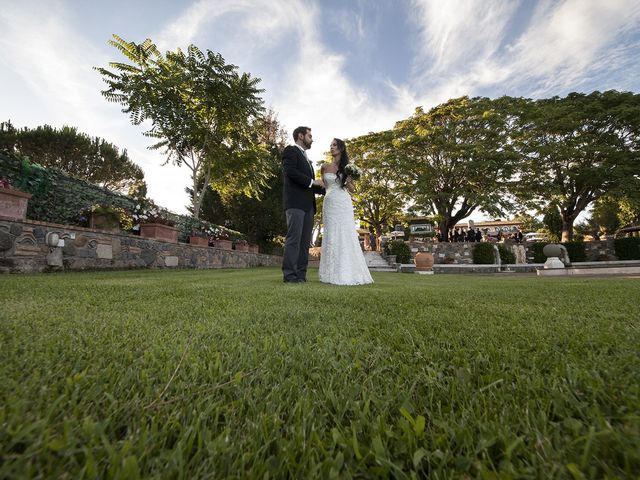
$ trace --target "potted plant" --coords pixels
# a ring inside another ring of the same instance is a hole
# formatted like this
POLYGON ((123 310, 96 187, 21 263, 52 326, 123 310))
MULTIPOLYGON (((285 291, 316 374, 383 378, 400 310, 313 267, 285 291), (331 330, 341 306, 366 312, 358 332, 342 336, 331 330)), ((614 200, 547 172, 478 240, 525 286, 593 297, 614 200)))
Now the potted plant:
POLYGON ((209 239, 207 233, 199 230, 192 230, 188 236, 188 240, 189 244, 200 246, 205 246, 205 247, 209 245, 209 239))
POLYGON ((121 207, 115 206, 111 204, 103 203, 98 203, 82 209, 79 213, 79 224, 90 228, 113 232, 117 232, 121 230, 131 230, 133 226, 133 220, 128 211, 121 207))
POLYGON ((235 249, 236 251, 249 252, 249 246, 248 242, 244 239, 239 239, 235 241, 235 249))
POLYGON ((226 250, 232 250, 232 242, 230 239, 228 234, 223 230, 219 229, 211 230, 209 237, 210 245, 219 248, 226 250))
POLYGON ((0 177, 0 217, 4 217, 15 220, 24 220, 26 216, 28 201, 32 196, 31 194, 14 189, 11 185, 8 179, 4 177, 0 177))
POLYGON ((134 218, 139 222, 134 229, 138 226, 141 237, 165 241, 171 243, 178 243, 178 229, 174 226, 175 222, 169 218, 167 212, 156 206, 153 202, 149 201, 144 204, 140 204, 136 205, 134 213, 134 218))

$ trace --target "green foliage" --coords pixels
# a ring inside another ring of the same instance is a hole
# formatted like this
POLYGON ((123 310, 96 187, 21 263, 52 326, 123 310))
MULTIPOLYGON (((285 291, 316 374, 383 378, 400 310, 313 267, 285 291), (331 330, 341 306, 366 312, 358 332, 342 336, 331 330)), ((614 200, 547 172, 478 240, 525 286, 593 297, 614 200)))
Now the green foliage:
POLYGON ((474 243, 472 255, 474 265, 475 264, 495 264, 495 255, 494 251, 493 244, 488 242, 481 242, 479 243, 474 243))
POLYGON ((195 218, 191 216, 176 215, 172 213, 171 218, 178 229, 178 240, 181 242, 187 242, 189 236, 194 232, 200 232, 211 240, 216 239, 229 239, 233 241, 245 239, 245 235, 238 231, 209 222, 205 220, 195 218))
POLYGON ((640 237, 628 237, 624 238, 614 239, 615 255, 621 260, 640 260, 640 237))
POLYGON ((514 252, 503 244, 498 244, 498 248, 502 264, 516 264, 516 258, 514 252))
POLYGON ((113 69, 96 68, 109 88, 101 92, 107 100, 123 105, 133 124, 150 121, 151 128, 144 134, 159 141, 150 148, 163 150, 167 157, 177 165, 184 165, 192 171, 191 204, 194 216, 199 216, 204 188, 210 184, 219 191, 243 193, 247 195, 258 195, 269 179, 263 166, 269 155, 268 147, 255 141, 253 130, 261 122, 260 116, 263 112, 262 99, 258 96, 262 91, 257 86, 260 80, 245 73, 239 74, 235 65, 227 64, 221 55, 208 50, 204 52, 190 44, 186 53, 179 49, 162 54, 149 38, 139 45, 114 35, 109 43, 123 54, 130 63, 113 62, 108 65, 113 69))
POLYGON ((586 256, 585 245, 583 241, 573 241, 571 242, 562 242, 561 244, 567 248, 568 255, 571 262, 582 262, 586 261, 586 256))
POLYGON ((113 218, 113 226, 117 227, 125 231, 130 231, 134 228, 133 219, 130 212, 121 207, 118 207, 111 204, 95 204, 91 206, 80 210, 78 221, 79 225, 86 227, 90 227, 90 217, 93 215, 101 215, 113 218))
POLYGON ((318 283, 316 270, 310 272, 308 284, 283 286, 278 268, 240 270, 103 272, 4 276, 0 290, 0 419, 0 478, 8 478, 423 478, 572 478, 571 471, 589 478, 635 478, 640 470, 640 447, 638 381, 640 332, 636 322, 640 282, 624 279, 449 275, 427 276, 374 273, 375 284, 347 289, 318 283))
POLYGON ((392 132, 393 142, 396 152, 389 157, 399 178, 398 183, 416 206, 428 214, 440 216, 439 228, 445 239, 452 227, 478 209, 496 215, 512 205, 506 190, 516 167, 516 156, 508 136, 508 112, 503 99, 492 100, 480 97, 452 99, 425 112, 422 108, 417 108, 413 116, 396 124, 392 132))
POLYGON ((371 226, 378 237, 383 234, 383 225, 391 225, 394 218, 399 218, 407 198, 398 186, 399 174, 396 163, 397 151, 392 142, 392 133, 388 132, 374 133, 364 135, 348 141, 347 147, 351 161, 358 165, 362 171, 362 176, 355 184, 355 191, 353 198, 355 213, 360 220, 371 226))
POLYGON ((24 128, 18 131, 8 122, 2 122, 0 126, 0 149, 6 153, 29 157, 30 160, 48 168, 53 167, 70 175, 109 189, 124 191, 135 182, 143 179, 144 175, 140 167, 130 160, 126 150, 120 152, 118 148, 105 140, 78 132, 76 128, 64 126, 60 130, 47 125, 39 126, 34 129, 24 128))
POLYGON ((28 203, 27 217, 31 219, 58 224, 78 224, 79 220, 78 216, 81 210, 95 204, 109 204, 132 212, 136 204, 133 200, 125 196, 91 184, 83 180, 71 177, 53 168, 44 168, 12 155, 0 154, 0 170, 6 173, 14 187, 32 194, 33 196, 28 203))
MULTIPOLYGON (((88 226, 87 209, 95 205, 104 205, 110 208, 122 209, 133 217, 134 227, 142 220, 143 212, 155 211, 153 220, 173 224, 178 228, 179 240, 184 243, 192 230, 200 230, 210 232, 224 231, 233 239, 245 237, 242 233, 204 221, 199 221, 190 216, 177 215, 160 208, 144 196, 146 190, 141 183, 138 189, 133 189, 137 194, 135 199, 88 183, 82 180, 71 177, 53 168, 46 169, 29 163, 14 156, 0 153, 0 171, 4 172, 14 187, 19 185, 34 196, 28 202, 27 218, 52 223, 88 226)), ((124 229, 129 230, 128 221, 121 225, 124 229)), ((147 214, 146 220, 150 220, 147 214)))
POLYGON ((547 232, 549 232, 549 238, 556 239, 553 241, 558 241, 562 236, 563 222, 562 217, 557 207, 551 204, 545 211, 543 216, 543 220, 544 226, 547 232))
POLYGON ((535 242, 531 244, 531 249, 533 253, 533 263, 546 263, 546 257, 543 252, 543 249, 545 245, 549 244, 549 242, 535 242))
POLYGON ((542 222, 535 217, 525 212, 519 214, 514 217, 514 221, 521 223, 522 227, 522 231, 526 233, 531 232, 536 232, 544 226, 543 222, 542 222))
POLYGON ((408 244, 401 240, 392 240, 387 242, 385 246, 385 252, 389 255, 396 255, 396 262, 404 264, 410 263, 411 259, 411 252, 410 248, 408 244))
POLYGON ((286 224, 282 202, 283 181, 281 167, 281 152, 286 144, 286 132, 282 129, 273 112, 268 112, 261 120, 255 131, 256 140, 268 147, 270 154, 265 166, 265 173, 270 179, 269 184, 263 190, 260 198, 248 197, 240 192, 219 192, 209 186, 204 190, 200 217, 211 222, 225 225, 232 229, 244 232, 249 241, 260 246, 261 251, 270 252, 276 247, 271 242, 274 237, 286 234, 286 224))
POLYGON ((564 98, 555 97, 547 99, 518 101, 515 113, 514 145, 521 155, 522 161, 518 182, 514 185, 516 195, 530 208, 535 208, 541 211, 550 205, 556 206, 562 219, 562 240, 572 240, 574 221, 581 212, 603 195, 636 192, 640 189, 640 165, 637 160, 638 142, 640 126, 640 95, 628 92, 604 91, 589 94, 571 93, 564 98))

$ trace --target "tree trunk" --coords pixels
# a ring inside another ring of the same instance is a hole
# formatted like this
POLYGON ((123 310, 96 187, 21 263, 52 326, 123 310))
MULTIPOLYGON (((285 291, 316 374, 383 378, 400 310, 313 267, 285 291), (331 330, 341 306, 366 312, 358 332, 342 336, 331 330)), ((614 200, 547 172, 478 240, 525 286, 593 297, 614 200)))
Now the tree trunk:
POLYGON ((570 217, 565 219, 563 215, 562 222, 562 233, 561 242, 568 242, 573 241, 573 227, 574 219, 570 217))
POLYGON ((441 242, 449 242, 449 220, 445 219, 438 222, 438 227, 440 231, 441 237, 441 242))

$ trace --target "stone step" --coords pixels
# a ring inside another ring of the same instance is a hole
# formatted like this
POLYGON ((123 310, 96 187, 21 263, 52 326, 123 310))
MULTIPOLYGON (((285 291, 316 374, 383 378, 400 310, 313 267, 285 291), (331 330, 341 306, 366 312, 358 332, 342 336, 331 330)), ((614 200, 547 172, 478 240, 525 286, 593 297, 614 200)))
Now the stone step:
POLYGON ((397 270, 394 269, 387 266, 388 267, 369 267, 369 270, 372 272, 390 272, 397 273, 397 270))
POLYGON ((369 270, 379 272, 396 272, 396 269, 390 266, 387 261, 383 258, 379 252, 365 251, 364 254, 365 260, 369 269, 369 270))

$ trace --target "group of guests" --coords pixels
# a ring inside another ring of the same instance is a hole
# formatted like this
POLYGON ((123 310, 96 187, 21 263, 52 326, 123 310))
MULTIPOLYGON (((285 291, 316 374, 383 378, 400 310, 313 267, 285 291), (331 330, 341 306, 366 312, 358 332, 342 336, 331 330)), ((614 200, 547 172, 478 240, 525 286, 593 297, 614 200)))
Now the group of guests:
MULTIPOLYGON (((474 229, 470 228, 466 230, 463 228, 455 228, 449 232, 448 242, 481 242, 483 239, 483 235, 479 228, 474 229)), ((438 230, 436 236, 438 242, 447 241, 443 239, 442 232, 438 230)))
MULTIPOLYGON (((473 229, 455 228, 449 232, 448 242, 480 242, 485 241, 496 242, 500 242, 506 239, 510 239, 520 244, 523 240, 523 233, 518 229, 514 233, 506 234, 499 230, 495 236, 488 235, 488 233, 483 234, 479 228, 473 229)), ((438 242, 446 241, 442 238, 442 233, 438 229, 436 236, 438 242)))

